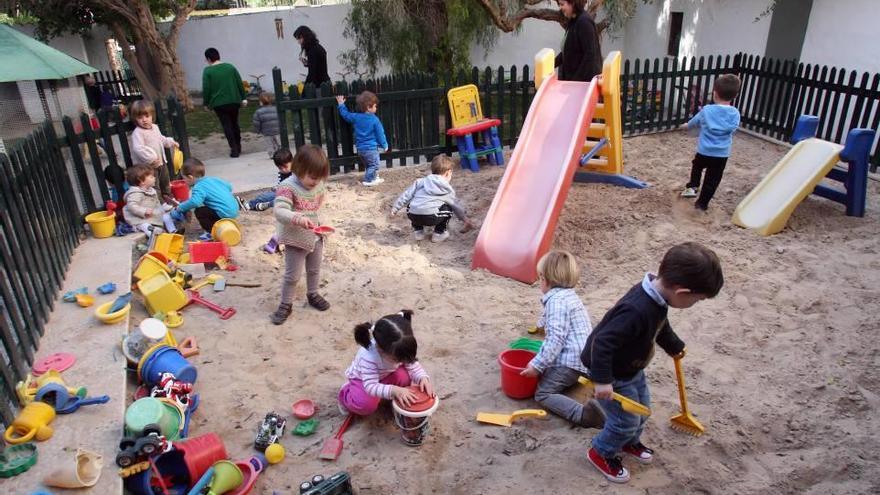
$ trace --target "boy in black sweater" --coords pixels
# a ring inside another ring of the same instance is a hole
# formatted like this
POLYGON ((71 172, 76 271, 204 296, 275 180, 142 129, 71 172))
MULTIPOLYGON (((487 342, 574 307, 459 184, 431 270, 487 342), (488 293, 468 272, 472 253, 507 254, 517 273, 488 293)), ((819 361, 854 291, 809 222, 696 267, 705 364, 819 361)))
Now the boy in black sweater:
POLYGON ((688 242, 674 246, 663 257, 657 275, 647 273, 641 283, 634 286, 611 308, 591 334, 581 355, 582 362, 588 368, 595 387, 595 395, 607 416, 603 430, 593 438, 587 459, 611 482, 624 483, 629 480, 629 472, 622 464, 619 453, 627 453, 643 464, 653 460, 653 451, 642 444, 640 440, 647 418, 625 412, 616 401, 610 400, 613 391, 650 407, 650 396, 644 371, 653 356, 655 342, 674 359, 685 356, 685 344, 673 331, 667 319, 668 307, 685 309, 702 300, 716 296, 723 285, 723 275, 718 257, 713 251, 697 243, 688 242))

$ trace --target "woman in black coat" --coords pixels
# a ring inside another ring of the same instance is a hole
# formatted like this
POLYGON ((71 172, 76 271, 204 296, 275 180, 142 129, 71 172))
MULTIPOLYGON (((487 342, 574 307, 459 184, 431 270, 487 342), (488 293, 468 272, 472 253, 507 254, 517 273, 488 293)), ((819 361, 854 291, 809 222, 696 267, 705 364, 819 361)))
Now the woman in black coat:
POLYGON ((588 13, 584 11, 586 0, 556 0, 564 16, 568 19, 562 52, 556 57, 555 64, 559 69, 558 74, 558 80, 578 81, 589 82, 595 76, 602 73, 602 60, 597 29, 593 20, 588 13))
POLYGON ((308 26, 300 26, 294 32, 294 36, 301 46, 300 60, 308 69, 308 73, 305 83, 311 83, 318 87, 324 82, 329 82, 330 78, 328 74, 327 63, 327 55, 326 51, 320 44, 314 32, 308 26))

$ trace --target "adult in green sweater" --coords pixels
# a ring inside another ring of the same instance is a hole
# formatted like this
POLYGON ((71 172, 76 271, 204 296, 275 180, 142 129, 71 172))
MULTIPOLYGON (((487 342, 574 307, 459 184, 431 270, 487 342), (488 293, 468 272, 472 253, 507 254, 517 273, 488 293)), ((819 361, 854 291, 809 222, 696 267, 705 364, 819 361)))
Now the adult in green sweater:
POLYGON ((246 95, 240 74, 232 64, 221 62, 219 51, 212 47, 205 51, 206 60, 209 65, 203 70, 202 85, 203 100, 205 107, 213 110, 218 116, 230 148, 230 157, 238 157, 241 152, 241 134, 239 124, 239 109, 247 104, 246 95))

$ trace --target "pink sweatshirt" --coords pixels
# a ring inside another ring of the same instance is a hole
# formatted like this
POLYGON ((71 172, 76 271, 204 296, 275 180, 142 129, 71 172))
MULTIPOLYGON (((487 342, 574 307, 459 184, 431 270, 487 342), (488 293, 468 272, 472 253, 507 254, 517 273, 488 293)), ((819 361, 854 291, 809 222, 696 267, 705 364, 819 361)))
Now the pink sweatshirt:
MULTIPOLYGON (((361 347, 351 365, 346 371, 346 376, 349 380, 358 379, 362 381, 365 390, 369 395, 386 399, 392 399, 392 385, 381 384, 380 381, 395 371, 403 363, 393 363, 385 362, 379 354, 374 340, 369 349, 361 347)), ((428 375, 421 365, 417 361, 404 365, 413 384, 417 384, 428 375)))
POLYGON ((158 126, 154 124, 150 129, 146 129, 136 126, 131 135, 131 142, 130 146, 133 165, 150 165, 158 158, 161 164, 165 165, 165 155, 162 148, 171 148, 175 143, 173 138, 163 136, 158 126))

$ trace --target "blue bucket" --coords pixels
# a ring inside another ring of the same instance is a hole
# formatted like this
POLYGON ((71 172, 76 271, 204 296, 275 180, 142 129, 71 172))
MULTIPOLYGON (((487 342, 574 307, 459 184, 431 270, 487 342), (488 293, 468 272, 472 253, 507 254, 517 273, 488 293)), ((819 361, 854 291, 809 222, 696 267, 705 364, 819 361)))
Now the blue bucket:
POLYGON ((169 346, 163 346, 149 355, 144 365, 142 371, 142 378, 148 386, 157 386, 163 373, 170 373, 174 375, 177 380, 189 383, 195 383, 197 378, 197 370, 176 348, 169 346))

